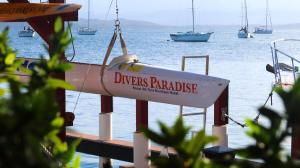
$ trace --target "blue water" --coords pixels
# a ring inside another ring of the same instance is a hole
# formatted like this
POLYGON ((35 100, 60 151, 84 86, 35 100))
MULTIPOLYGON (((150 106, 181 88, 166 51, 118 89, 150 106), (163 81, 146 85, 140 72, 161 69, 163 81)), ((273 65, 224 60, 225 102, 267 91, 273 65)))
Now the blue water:
MULTIPOLYGON (((210 55, 209 75, 216 76, 230 80, 229 115, 239 121, 243 122, 245 118, 254 118, 257 113, 257 108, 263 104, 270 92, 273 75, 265 71, 265 65, 271 62, 271 57, 269 43, 273 40, 280 38, 300 38, 300 29, 289 27, 275 27, 273 35, 258 35, 253 39, 238 39, 237 34, 238 26, 219 26, 199 27, 198 30, 207 30, 215 32, 212 36, 208 43, 194 43, 174 42, 170 41, 169 33, 180 31, 186 31, 187 27, 133 26, 123 27, 124 37, 126 41, 129 53, 136 54, 141 62, 157 65, 172 69, 180 70, 181 64, 181 57, 184 55, 210 55)), ((79 98, 79 102, 76 109, 73 108, 80 93, 68 91, 67 94, 67 111, 75 111, 76 116, 74 129, 92 134, 98 134, 98 114, 100 111, 100 99, 99 95, 88 94, 82 93, 79 98)), ((76 55, 74 61, 90 63, 101 63, 113 31, 113 27, 98 25, 98 33, 94 36, 78 36, 76 32, 77 28, 75 24, 73 27, 73 33, 75 40, 76 55)), ((117 139, 132 140, 135 129, 135 100, 123 98, 114 98, 113 129, 113 137, 117 139)), ((18 38, 17 31, 21 29, 23 25, 9 24, 12 26, 10 34, 11 40, 11 44, 18 52, 18 56, 37 57, 45 52, 41 45, 42 41, 39 36, 32 38, 18 38)), ((150 128, 157 129, 157 121, 159 120, 170 124, 177 118, 179 111, 178 106, 150 102, 149 107, 149 122, 150 128)), ((252 142, 244 135, 246 130, 235 124, 231 122, 228 124, 229 147, 236 148, 244 146, 252 142)), ((85 168, 98 166, 98 157, 81 154, 81 166, 85 168)), ((202 116, 185 117, 185 122, 196 130, 202 127, 202 116)), ((190 71, 203 73, 204 67, 203 61, 199 60, 188 61, 188 70, 190 71)), ((206 132, 210 134, 213 121, 213 109, 212 107, 208 109, 207 129, 206 132)), ((296 44, 293 44, 285 46, 287 51, 299 51, 296 44)), ((275 96, 273 108, 282 109, 279 99, 275 96)), ((118 44, 113 51, 112 56, 117 56, 122 54, 118 44)), ((288 152, 290 147, 290 143, 287 139, 285 146, 288 152)), ((194 112, 199 109, 187 108, 186 111, 194 112)), ((124 162, 114 161, 115 167, 124 162)), ((72 55, 71 47, 67 52, 67 55, 72 55)), ((1 23, 0 25, 1 29, 6 24, 1 23)), ((262 118, 259 122, 265 122, 262 118)))

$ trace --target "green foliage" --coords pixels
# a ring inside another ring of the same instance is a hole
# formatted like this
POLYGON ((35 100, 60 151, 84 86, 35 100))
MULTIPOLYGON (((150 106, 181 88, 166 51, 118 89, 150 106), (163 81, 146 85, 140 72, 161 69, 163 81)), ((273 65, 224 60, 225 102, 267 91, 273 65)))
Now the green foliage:
POLYGON ((53 48, 49 50, 50 60, 42 59, 36 63, 33 69, 26 69, 21 66, 23 60, 19 59, 17 61, 15 52, 8 45, 8 27, 0 35, 0 81, 1 86, 0 93, 0 152, 0 167, 36 167, 43 168, 62 167, 79 167, 79 158, 75 158, 73 166, 69 165, 69 163, 73 157, 77 145, 79 141, 69 144, 60 140, 57 135, 62 127, 64 122, 63 118, 59 117, 59 109, 55 97, 56 89, 68 89, 73 87, 63 81, 54 78, 52 74, 63 72, 71 67, 69 64, 60 59, 62 53, 71 41, 67 32, 62 32, 62 21, 58 19, 55 23, 55 34, 51 38, 51 44, 53 44, 53 48), (20 71, 24 74, 30 76, 28 83, 22 83, 15 74, 20 71))
POLYGON ((201 152, 207 144, 214 142, 217 139, 211 136, 206 136, 204 131, 200 131, 189 140, 188 141, 187 137, 190 127, 184 126, 183 121, 180 116, 176 121, 174 125, 168 128, 164 123, 159 122, 160 129, 160 133, 155 132, 149 129, 144 129, 143 131, 146 136, 156 143, 166 146, 170 147, 175 150, 179 157, 173 158, 169 158, 166 156, 154 157, 150 157, 150 159, 154 165, 160 168, 193 168, 208 167, 212 167, 212 166, 216 167, 218 165, 214 165, 207 160, 202 157, 201 152))
POLYGON ((184 126, 181 118, 180 117, 172 127, 168 127, 164 124, 160 122, 159 123, 161 133, 157 133, 149 129, 145 129, 144 132, 147 137, 156 143, 173 148, 178 153, 178 158, 169 158, 165 156, 153 157, 149 157, 153 164, 159 168, 163 168, 172 167, 177 168, 220 167, 243 168, 300 168, 300 164, 294 161, 290 155, 284 152, 283 143, 286 139, 291 138, 291 135, 300 137, 300 124, 299 120, 300 116, 300 77, 291 90, 283 90, 282 88, 278 88, 275 90, 284 103, 285 111, 280 113, 267 107, 263 107, 259 108, 259 112, 268 122, 264 124, 257 123, 252 120, 247 120, 248 131, 245 133, 256 142, 255 143, 241 149, 236 150, 239 156, 245 158, 233 161, 234 162, 223 162, 224 164, 220 165, 221 162, 216 160, 208 160, 201 157, 201 152, 207 144, 215 140, 213 137, 205 136, 203 131, 198 132, 191 140, 187 140, 186 136, 190 128, 184 126), (249 163, 249 159, 256 159, 262 162, 258 164, 249 163))
MULTIPOLYGON (((299 135, 299 128, 300 124, 299 121, 300 115, 299 111, 300 107, 300 79, 298 79, 291 90, 284 90, 281 88, 277 88, 276 91, 279 96, 282 100, 285 108, 285 111, 282 113, 277 112, 269 108, 265 107, 261 107, 259 110, 262 115, 269 121, 269 124, 266 126, 248 119, 247 123, 250 129, 246 132, 248 136, 255 140, 255 144, 249 146, 244 149, 240 149, 238 153, 243 157, 250 159, 260 159, 263 161, 260 167, 265 168, 287 168, 300 167, 299 162, 298 164, 288 155, 284 153, 283 143, 287 138, 291 138, 292 130, 294 135, 299 135)), ((245 165, 245 162, 237 163, 238 164, 245 165)))

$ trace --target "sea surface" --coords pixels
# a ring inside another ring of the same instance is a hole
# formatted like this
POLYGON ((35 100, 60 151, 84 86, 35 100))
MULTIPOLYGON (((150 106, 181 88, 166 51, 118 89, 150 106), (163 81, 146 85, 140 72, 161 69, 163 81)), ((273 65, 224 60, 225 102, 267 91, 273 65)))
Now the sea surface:
MULTIPOLYGON (((208 43, 190 42, 174 42, 170 40, 169 33, 189 30, 189 27, 179 27, 130 25, 122 27, 122 29, 129 53, 136 54, 141 62, 160 66, 171 69, 180 70, 182 56, 193 55, 197 56, 202 55, 209 55, 209 75, 227 79, 230 80, 229 94, 229 115, 238 121, 243 123, 246 118, 253 119, 257 114, 257 108, 263 105, 269 94, 274 76, 265 70, 266 64, 272 64, 271 54, 269 44, 274 40, 281 38, 300 38, 300 29, 296 27, 282 26, 274 27, 274 33, 271 35, 257 35, 252 39, 237 39, 237 32, 240 26, 200 26, 195 29, 199 31, 213 31, 214 33, 208 43)), ((98 135, 98 115, 100 111, 100 96, 98 95, 67 91, 67 111, 75 112, 76 116, 75 123, 73 129, 91 134, 98 135)), ((72 29, 74 39, 75 55, 74 61, 79 62, 101 64, 103 60, 108 44, 113 33, 114 27, 107 25, 95 25, 99 32, 94 36, 79 36, 77 33, 78 26, 73 24, 72 29)), ((113 138, 132 141, 135 128, 135 100, 115 97, 114 101, 113 124, 113 138)), ((18 56, 38 58, 41 55, 47 55, 42 45, 43 42, 39 36, 32 38, 19 38, 17 32, 23 28, 24 24, 14 24, 10 23, 10 44, 18 51, 18 56)), ((179 106, 150 102, 149 105, 149 127, 157 130, 157 121, 162 121, 171 125, 179 114, 179 106)), ((247 128, 243 128, 231 121, 228 125, 229 146, 232 148, 240 148, 253 142, 244 134, 247 128)), ((187 62, 187 71, 198 73, 204 73, 204 60, 194 59, 187 62)), ((98 163, 98 157, 81 154, 81 166, 84 168, 97 167, 98 163)), ((202 116, 191 116, 184 118, 186 124, 192 126, 194 131, 202 128, 202 116)), ((213 122, 213 107, 209 107, 206 126, 206 133, 211 135, 211 129, 213 122)), ((295 43, 290 43, 283 46, 285 52, 296 54, 299 50, 299 44, 295 43)), ((280 100, 274 95, 272 108, 282 111, 282 106, 280 100)), ((120 45, 118 43, 113 50, 111 58, 121 55, 120 45)), ((184 108, 186 112, 196 112, 202 110, 194 108, 184 108)), ((287 153, 290 149, 290 140, 286 140, 285 146, 287 153)), ((66 53, 69 59, 73 54, 71 46, 66 53)), ((125 162, 114 161, 114 166, 117 167, 125 162)), ((268 124, 262 117, 259 122, 268 124)), ((1 29, 8 24, 2 23, 0 25, 1 29)))

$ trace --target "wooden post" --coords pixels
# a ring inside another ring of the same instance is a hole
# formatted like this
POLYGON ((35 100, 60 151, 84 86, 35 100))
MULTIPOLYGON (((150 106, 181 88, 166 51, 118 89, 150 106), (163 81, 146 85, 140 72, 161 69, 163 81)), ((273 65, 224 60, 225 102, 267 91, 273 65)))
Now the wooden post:
POLYGON ((227 115, 228 115, 228 109, 229 91, 229 86, 227 86, 217 100, 214 105, 214 124, 212 130, 212 135, 217 137, 218 139, 218 143, 217 141, 216 145, 223 146, 228 146, 228 138, 226 125, 228 124, 228 118, 224 116, 227 115))
MULTIPOLYGON (((108 140, 112 140, 112 121, 113 103, 113 98, 114 97, 110 96, 101 95, 101 111, 99 115, 99 140, 108 141, 108 140)), ((99 157, 99 168, 113 167, 111 165, 111 159, 103 157, 99 157)))
POLYGON ((300 139, 299 135, 296 134, 294 130, 297 128, 293 128, 292 139, 291 150, 291 154, 292 158, 296 160, 300 160, 300 139))
POLYGON ((149 150, 150 146, 149 141, 141 132, 141 129, 142 127, 147 128, 148 126, 148 102, 146 101, 140 100, 136 100, 136 131, 134 134, 134 167, 139 168, 148 168, 149 166, 149 162, 147 158, 150 154, 149 150))
POLYGON ((138 100, 136 100, 136 132, 140 132, 142 127, 147 128, 148 128, 148 101, 138 100))

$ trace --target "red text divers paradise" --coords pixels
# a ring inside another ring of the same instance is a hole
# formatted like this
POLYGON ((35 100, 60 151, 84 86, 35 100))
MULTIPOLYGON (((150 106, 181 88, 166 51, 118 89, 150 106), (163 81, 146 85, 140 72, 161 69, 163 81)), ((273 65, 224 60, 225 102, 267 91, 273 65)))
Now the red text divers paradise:
POLYGON ((121 84, 125 85, 138 86, 147 88, 158 89, 164 90, 181 92, 188 93, 197 94, 197 86, 199 86, 195 83, 182 82, 174 81, 162 80, 157 77, 153 76, 147 77, 139 77, 135 76, 125 75, 119 72, 115 72, 115 76, 114 81, 115 84, 121 84))

